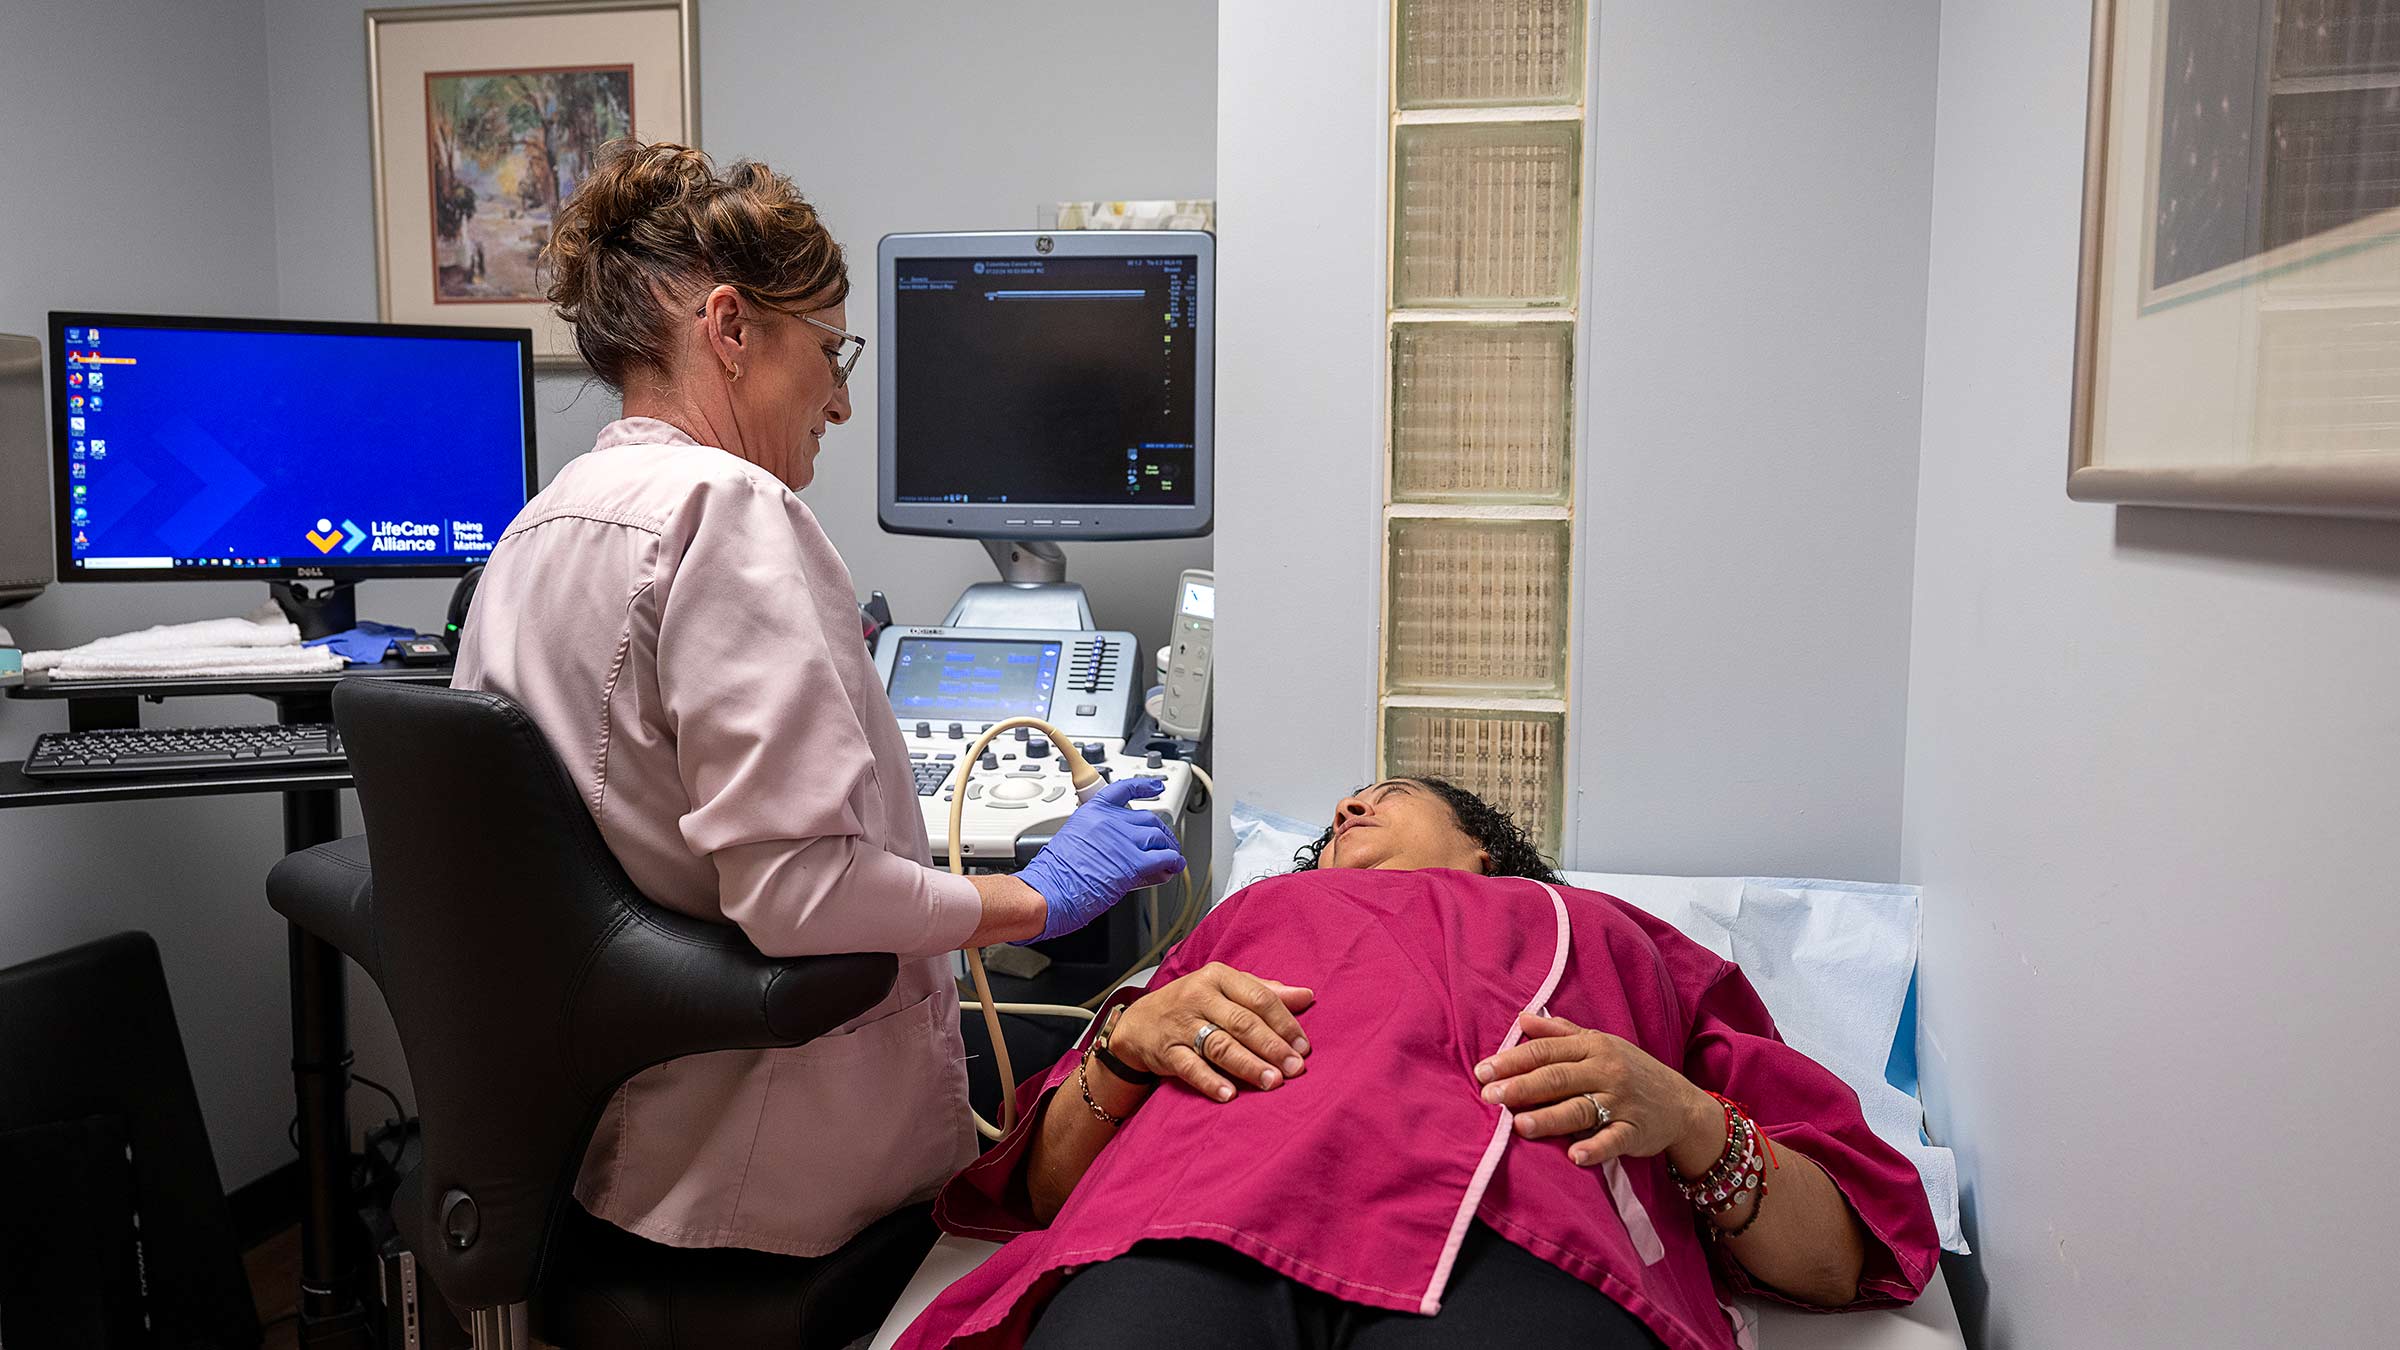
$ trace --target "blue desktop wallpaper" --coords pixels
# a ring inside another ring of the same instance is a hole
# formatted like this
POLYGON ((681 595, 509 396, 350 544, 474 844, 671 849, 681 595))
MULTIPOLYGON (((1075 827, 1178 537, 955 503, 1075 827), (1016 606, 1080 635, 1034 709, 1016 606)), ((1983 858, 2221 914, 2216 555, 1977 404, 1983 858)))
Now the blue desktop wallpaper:
POLYGON ((70 557, 100 567, 109 559, 173 559, 158 566, 237 565, 358 567, 443 565, 481 560, 526 500, 523 371, 515 343, 463 339, 67 326, 59 354, 66 370, 70 557))

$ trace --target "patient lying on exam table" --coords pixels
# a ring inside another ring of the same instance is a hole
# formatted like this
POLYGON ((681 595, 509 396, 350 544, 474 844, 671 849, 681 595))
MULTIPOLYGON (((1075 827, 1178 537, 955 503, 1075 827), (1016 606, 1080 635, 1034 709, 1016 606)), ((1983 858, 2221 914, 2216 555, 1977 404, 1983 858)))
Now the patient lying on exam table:
POLYGON ((1083 1048, 1022 1089, 1019 1128, 944 1190, 936 1215, 949 1230, 1008 1244, 926 1309, 901 1345, 1397 1347, 1527 1342, 1717 1350, 1748 1339, 1722 1297, 1748 1290, 1823 1309, 1885 1307, 1914 1300, 1936 1268, 1936 1231, 1914 1168, 1868 1130, 1849 1087, 1783 1042, 1741 971, 1628 904, 1565 886, 1502 812, 1440 781, 1395 779, 1347 797, 1296 873, 1250 885, 1218 906, 1144 990, 1115 995, 1083 1048))

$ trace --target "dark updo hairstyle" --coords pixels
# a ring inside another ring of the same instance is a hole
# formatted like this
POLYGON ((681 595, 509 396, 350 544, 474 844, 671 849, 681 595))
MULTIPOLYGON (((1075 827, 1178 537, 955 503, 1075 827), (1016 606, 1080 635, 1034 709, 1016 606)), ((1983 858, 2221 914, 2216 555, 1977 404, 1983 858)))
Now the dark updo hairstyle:
POLYGON ((787 311, 830 307, 846 298, 848 285, 845 256, 815 209, 786 178, 755 162, 741 161, 720 177, 706 153, 683 145, 619 139, 602 148, 592 171, 558 210, 544 260, 550 279, 548 298, 572 329, 583 360, 602 381, 621 392, 629 372, 671 369, 678 313, 709 286, 727 283, 752 302, 787 311))
MULTIPOLYGON (((1414 777, 1406 779, 1430 790, 1448 804, 1460 827, 1490 858, 1485 875, 1529 878, 1562 885, 1563 879, 1543 856, 1524 829, 1509 814, 1466 789, 1440 778, 1414 777)), ((1295 871, 1315 870, 1325 847, 1331 842, 1335 830, 1330 826, 1314 841, 1301 847, 1294 855, 1295 871)))

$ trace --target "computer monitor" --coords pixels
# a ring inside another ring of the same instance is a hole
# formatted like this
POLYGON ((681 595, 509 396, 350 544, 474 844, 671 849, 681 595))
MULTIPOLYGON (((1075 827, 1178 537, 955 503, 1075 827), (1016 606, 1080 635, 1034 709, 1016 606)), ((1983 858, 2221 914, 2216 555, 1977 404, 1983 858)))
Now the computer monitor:
POLYGON ((55 538, 60 579, 73 582, 244 578, 271 582, 458 575, 481 562, 530 495, 535 475, 531 335, 520 329, 51 312, 49 319, 55 538))
POLYGON ((1215 240, 1205 231, 1095 231, 890 234, 879 245, 878 426, 880 524, 888 532, 976 538, 988 541, 1181 538, 1209 534, 1213 515, 1213 360, 1215 240))

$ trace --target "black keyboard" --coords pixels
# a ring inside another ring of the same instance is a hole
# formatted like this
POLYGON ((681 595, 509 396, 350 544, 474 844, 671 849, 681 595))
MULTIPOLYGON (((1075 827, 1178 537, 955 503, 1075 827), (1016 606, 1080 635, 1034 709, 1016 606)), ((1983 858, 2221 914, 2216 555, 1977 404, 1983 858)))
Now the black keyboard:
POLYGON ((127 776, 200 776, 265 767, 345 767, 346 759, 336 727, 329 723, 259 724, 204 728, 118 729, 44 734, 38 737, 23 770, 28 778, 69 778, 127 776))

